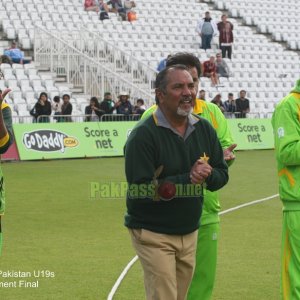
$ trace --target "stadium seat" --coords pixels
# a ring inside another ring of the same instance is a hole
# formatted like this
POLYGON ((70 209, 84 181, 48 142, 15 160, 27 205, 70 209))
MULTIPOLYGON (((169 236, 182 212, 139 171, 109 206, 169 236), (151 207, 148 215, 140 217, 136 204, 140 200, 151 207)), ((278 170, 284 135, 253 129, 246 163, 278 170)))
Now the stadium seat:
POLYGON ((27 81, 28 77, 27 75, 26 75, 23 70, 19 70, 22 71, 24 72, 18 72, 16 74, 16 78, 18 81, 19 82, 22 80, 26 79, 27 81))
POLYGON ((3 69, 2 72, 4 75, 5 80, 16 79, 16 77, 15 76, 12 68, 5 68, 7 69, 3 69))
POLYGON ((12 26, 8 27, 5 30, 6 35, 7 39, 12 40, 16 39, 16 37, 17 37, 15 28, 12 26))
POLYGON ((38 98, 35 96, 35 92, 33 91, 26 91, 22 93, 24 99, 25 99, 27 103, 32 103, 34 99, 38 98))
POLYGON ((0 80, 0 90, 2 90, 2 91, 7 88, 6 84, 4 80, 0 80))
POLYGON ((45 87, 42 84, 42 83, 41 79, 34 79, 30 81, 31 84, 33 89, 36 94, 37 95, 44 91, 45 91, 45 87))
POLYGON ((20 80, 19 85, 21 89, 22 92, 30 91, 34 90, 33 89, 30 84, 30 81, 27 79, 22 79, 24 80, 20 80))
MULTIPOLYGON (((220 20, 222 12, 210 9, 207 4, 190 1, 188 5, 178 2, 140 1, 137 6, 138 20, 132 23, 119 20, 116 14, 110 13, 111 18, 103 22, 98 20, 98 15, 94 12, 84 12, 82 3, 76 0, 63 2, 56 0, 51 1, 39 0, 15 0, 11 2, 0 3, 4 9, 0 11, 0 17, 4 33, 18 37, 20 45, 25 49, 32 49, 34 40, 34 26, 41 25, 54 32, 58 35, 62 34, 62 38, 67 41, 72 40, 71 45, 81 50, 85 47, 89 48, 85 53, 91 56, 95 42, 88 42, 84 46, 81 40, 74 40, 77 27, 85 24, 91 31, 99 33, 104 40, 114 44, 130 55, 134 52, 134 57, 142 60, 145 64, 155 68, 160 58, 177 51, 192 51, 197 54, 202 61, 211 55, 215 55, 218 50, 218 40, 214 39, 213 50, 205 52, 199 49, 199 38, 195 32, 195 25, 199 18, 199 12, 209 10, 215 20, 220 20), (68 31, 66 39, 62 33, 68 31)), ((235 27, 234 31, 235 39, 233 47, 233 60, 227 61, 234 76, 231 81, 222 80, 226 89, 238 90, 243 86, 252 96, 272 89, 274 93, 282 93, 294 83, 296 74, 300 66, 298 55, 290 51, 286 51, 283 46, 269 41, 266 37, 253 32, 253 27, 241 26, 237 20, 230 18, 235 27), (286 77, 280 78, 283 69, 287 69, 286 77), (239 88, 236 83, 241 81, 246 83, 239 88), (282 84, 275 84, 280 81, 287 82, 286 86, 282 84), (268 81, 272 82, 269 87, 264 83, 268 81)), ((280 40, 279 36, 286 41, 291 49, 299 49, 298 32, 294 28, 283 26, 277 26, 278 21, 274 22, 274 18, 285 15, 296 21, 297 17, 293 18, 293 10, 288 6, 285 13, 279 14, 280 8, 276 0, 270 0, 274 5, 270 13, 270 5, 265 5, 264 1, 233 0, 217 0, 216 5, 221 8, 226 8, 231 16, 241 16, 247 24, 257 26, 257 31, 264 32, 269 30, 275 40, 280 40)), ((46 84, 47 79, 51 79, 38 76, 34 64, 30 70, 24 65, 25 74, 15 73, 18 81, 25 79, 26 73, 31 83, 36 80, 42 80, 48 93, 53 92, 62 92, 62 88, 57 89, 53 83, 46 84)), ((204 81, 203 85, 207 91, 215 92, 208 81, 204 81)), ((291 7, 295 7, 295 0, 291 0, 291 7)), ((131 61, 126 56, 125 61, 131 61)), ((66 91, 70 91, 69 87, 66 91)))
POLYGON ((28 111, 27 104, 25 103, 19 103, 15 105, 16 111, 18 111, 18 112, 20 116, 20 112, 28 111))

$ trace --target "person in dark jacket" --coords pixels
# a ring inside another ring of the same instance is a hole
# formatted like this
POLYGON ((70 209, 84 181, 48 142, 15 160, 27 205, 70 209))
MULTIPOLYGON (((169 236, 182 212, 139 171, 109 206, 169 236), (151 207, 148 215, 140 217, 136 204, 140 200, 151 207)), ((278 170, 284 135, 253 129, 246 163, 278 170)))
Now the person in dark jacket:
POLYGON ((133 107, 129 100, 129 95, 128 93, 123 91, 124 92, 121 92, 119 96, 119 100, 116 104, 115 106, 117 111, 117 114, 122 114, 127 116, 132 114, 133 110, 133 107))
POLYGON ((233 93, 228 93, 228 101, 227 99, 224 103, 225 110, 226 112, 226 117, 229 118, 234 118, 235 116, 236 108, 236 104, 233 93))
POLYGON ((127 211, 125 218, 125 225, 129 230, 133 245, 138 255, 144 271, 144 281, 147 299, 186 299, 187 292, 194 272, 197 241, 197 232, 202 211, 203 195, 203 183, 209 191, 216 191, 225 185, 228 180, 228 168, 224 160, 223 152, 214 128, 204 119, 192 114, 193 108, 196 98, 196 91, 193 79, 187 68, 182 65, 173 65, 160 72, 157 76, 155 84, 156 102, 159 106, 152 115, 137 124, 128 137, 125 149, 125 171, 128 184, 128 190, 126 199, 127 211))
MULTIPOLYGON (((115 109, 115 103, 112 99, 112 96, 110 92, 105 92, 103 101, 100 104, 100 109, 104 111, 105 114, 112 114, 114 109, 115 109)), ((98 103, 98 100, 97 101, 98 103)))
POLYGON ((136 103, 137 103, 135 107, 134 108, 133 113, 135 114, 142 115, 146 110, 145 104, 143 99, 141 98, 139 98, 136 103))
POLYGON ((49 100, 48 102, 48 97, 47 93, 43 92, 41 92, 39 98, 37 102, 31 110, 30 113, 34 118, 33 122, 44 123, 49 123, 49 117, 51 114, 52 109, 51 108, 51 104, 49 100))
POLYGON ((230 60, 232 56, 233 32, 233 25, 231 22, 227 21, 227 17, 224 13, 221 18, 222 21, 217 24, 217 25, 219 32, 219 46, 222 52, 222 57, 225 58, 227 53, 227 55, 230 60))
POLYGON ((250 101, 244 96, 246 96, 246 92, 245 90, 241 90, 240 93, 240 97, 235 100, 236 104, 236 112, 238 112, 237 117, 240 118, 246 118, 248 113, 250 112, 250 101))
POLYGON ((62 98, 63 99, 63 103, 61 109, 61 115, 63 116, 60 121, 61 122, 72 122, 72 118, 67 116, 72 114, 72 110, 73 108, 71 103, 70 102, 70 95, 66 94, 64 94, 62 98))
POLYGON ((223 103, 221 99, 222 97, 222 96, 219 92, 213 99, 212 101, 211 99, 211 103, 213 103, 218 106, 222 113, 226 112, 225 111, 225 108, 223 103))
POLYGON ((105 111, 101 109, 100 105, 97 98, 96 97, 92 97, 90 100, 90 104, 89 105, 85 107, 85 114, 86 116, 85 121, 88 122, 93 121, 98 122, 103 114, 105 114, 105 111))

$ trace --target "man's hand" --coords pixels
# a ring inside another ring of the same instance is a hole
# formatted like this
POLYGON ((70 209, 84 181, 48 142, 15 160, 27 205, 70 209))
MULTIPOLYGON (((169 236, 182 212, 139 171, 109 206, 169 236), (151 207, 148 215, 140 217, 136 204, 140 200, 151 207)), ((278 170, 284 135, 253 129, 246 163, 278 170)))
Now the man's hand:
POLYGON ((11 90, 12 89, 6 89, 1 93, 0 94, 0 103, 1 105, 5 97, 11 90))
POLYGON ((224 160, 227 161, 234 160, 235 158, 235 156, 233 152, 232 152, 237 146, 237 144, 233 144, 231 145, 226 149, 223 150, 224 160))
POLYGON ((212 171, 212 167, 206 162, 200 159, 195 162, 195 163, 192 167, 190 174, 190 178, 192 183, 195 184, 202 184, 211 173, 212 171))
POLYGON ((114 105, 115 108, 119 107, 122 103, 121 101, 117 101, 119 102, 115 103, 115 107, 114 105))

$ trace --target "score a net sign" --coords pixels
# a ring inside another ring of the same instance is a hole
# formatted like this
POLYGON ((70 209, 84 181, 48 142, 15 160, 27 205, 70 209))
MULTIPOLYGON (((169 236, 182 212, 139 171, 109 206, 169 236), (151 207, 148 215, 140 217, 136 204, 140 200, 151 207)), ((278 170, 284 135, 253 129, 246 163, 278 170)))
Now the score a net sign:
POLYGON ((68 136, 68 135, 62 132, 54 130, 35 130, 37 131, 28 132, 24 133, 23 138, 23 143, 27 150, 33 150, 41 152, 52 152, 59 151, 64 153, 66 148, 71 148, 79 146, 79 142, 76 138, 68 136))

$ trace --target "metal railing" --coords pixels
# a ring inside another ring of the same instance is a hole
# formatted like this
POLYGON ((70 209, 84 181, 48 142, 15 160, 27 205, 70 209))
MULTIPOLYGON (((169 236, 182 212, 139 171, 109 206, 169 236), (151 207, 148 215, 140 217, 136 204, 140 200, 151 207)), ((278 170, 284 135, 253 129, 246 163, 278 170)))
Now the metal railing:
MULTIPOLYGON (((241 118, 241 112, 224 112, 225 117, 229 119, 233 119, 237 118, 235 119, 241 118)), ((264 117, 261 113, 257 112, 250 112, 245 114, 245 118, 253 119, 262 118, 264 117)))
POLYGON ((21 123, 22 124, 28 124, 33 122, 33 117, 31 116, 18 116, 14 115, 13 117, 12 115, 12 123, 15 124, 21 123))
MULTIPOLYGON (((77 122, 81 122, 88 121, 92 116, 93 115, 83 114, 78 114, 74 115, 41 115, 36 118, 32 116, 13 116, 12 119, 13 123, 29 124, 32 123, 54 123, 77 122)), ((124 115, 122 114, 105 114, 100 117, 99 121, 102 122, 128 121, 138 121, 142 115, 138 114, 124 115)))
POLYGON ((140 120, 141 116, 140 114, 122 115, 124 114, 105 114, 101 116, 100 121, 132 121, 136 121, 140 120))
MULTIPOLYGON (((132 101, 142 97, 148 106, 152 103, 154 98, 151 92, 154 79, 148 74, 136 71, 130 72, 134 75, 127 76, 129 73, 117 73, 113 66, 108 63, 100 62, 101 54, 103 51, 103 57, 107 59, 110 54, 116 66, 126 59, 120 54, 113 55, 113 46, 100 40, 91 40, 90 43, 97 43, 96 47, 90 49, 95 49, 97 55, 88 56, 89 50, 89 45, 75 39, 71 44, 70 40, 73 38, 67 38, 68 35, 75 36, 68 33, 59 37, 57 33, 52 33, 36 25, 35 32, 35 39, 34 46, 35 60, 41 68, 47 68, 58 75, 66 76, 67 82, 72 83, 75 87, 79 87, 83 88, 85 94, 89 94, 93 96, 102 97, 105 91, 110 91, 116 98, 122 90, 129 93, 132 101), (143 77, 147 85, 139 84, 132 79, 136 77, 137 81, 139 77, 143 77), (79 51, 83 47, 87 47, 87 51, 79 51), (76 47, 73 46, 74 43, 80 45, 76 47), (99 49, 103 46, 102 50, 99 49)), ((87 41, 88 33, 84 40, 87 41)), ((128 69, 130 62, 127 66, 128 69)))
MULTIPOLYGON (((41 115, 36 119, 31 116, 12 116, 13 123, 20 123, 24 124, 35 123, 52 123, 75 122, 82 122, 87 121, 93 116, 86 114, 77 114, 75 115, 41 115)), ((140 120, 141 116, 140 114, 122 115, 124 114, 105 114, 100 117, 99 121, 102 122, 130 121, 136 121, 140 120)), ((273 112, 263 113, 258 113, 260 112, 252 113, 251 112, 246 114, 246 118, 250 119, 265 118, 271 118, 273 112)), ((235 113, 225 112, 224 114, 227 119, 234 118, 238 119, 240 117, 239 113, 235 113)))
POLYGON ((154 95, 154 83, 157 75, 157 71, 149 66, 145 63, 134 56, 135 52, 129 49, 125 51, 118 47, 118 42, 113 40, 111 41, 106 41, 101 35, 100 31, 93 32, 85 27, 81 27, 79 35, 73 34, 73 46, 84 53, 98 61, 110 67, 115 72, 131 80, 131 82, 140 87, 149 93, 154 95))

